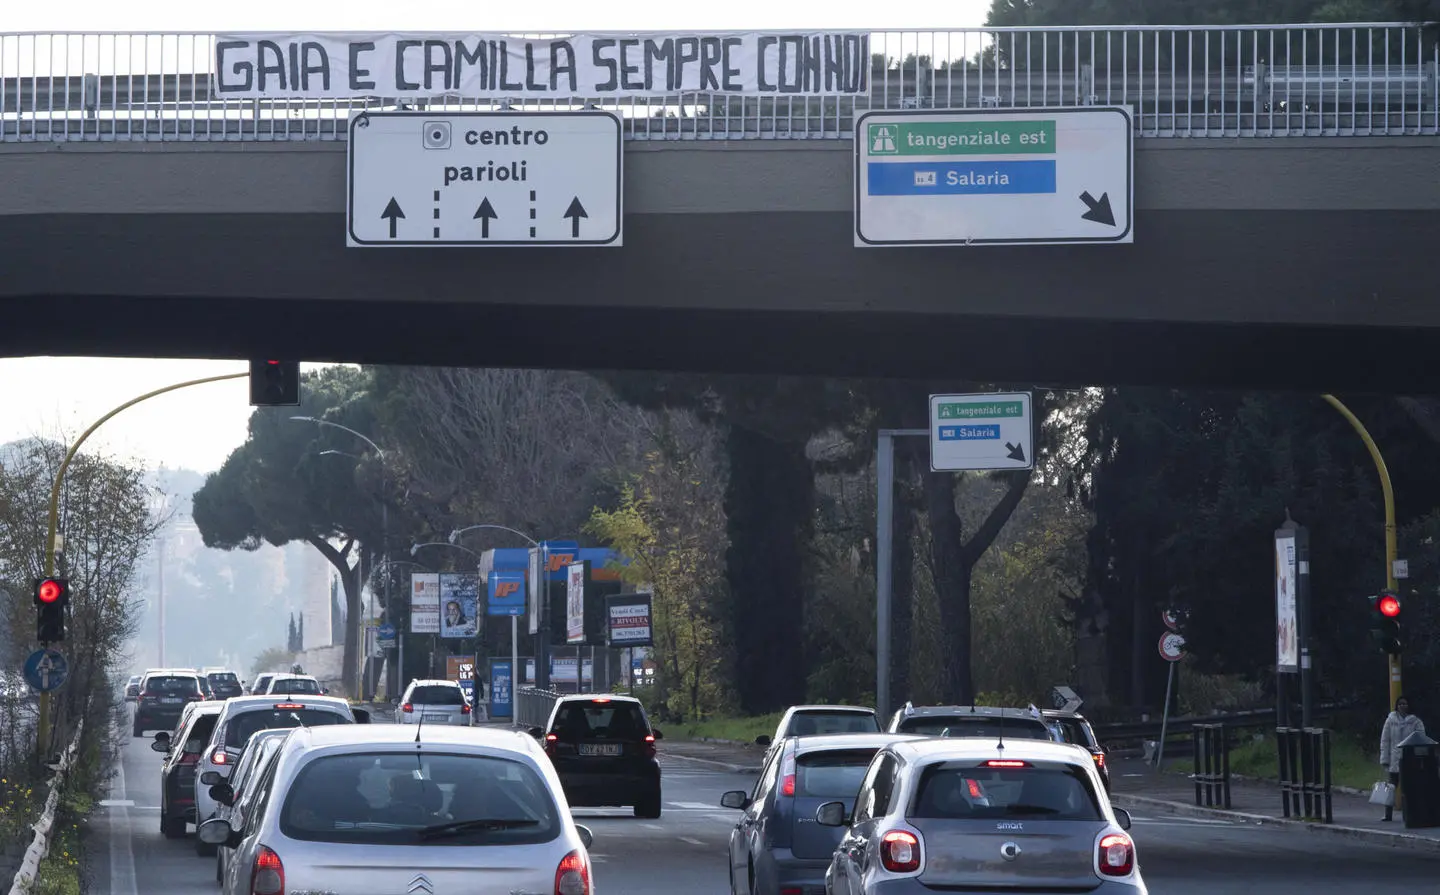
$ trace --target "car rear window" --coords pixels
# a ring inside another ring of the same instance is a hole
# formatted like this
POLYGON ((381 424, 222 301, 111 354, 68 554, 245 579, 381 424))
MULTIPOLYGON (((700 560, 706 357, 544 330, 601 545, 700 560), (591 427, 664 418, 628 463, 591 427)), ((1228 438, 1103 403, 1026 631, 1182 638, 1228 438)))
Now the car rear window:
POLYGON ((233 684, 238 683, 238 677, 233 673, 213 673, 208 675, 208 679, 213 683, 226 684, 233 684))
POLYGON ((199 692, 199 683, 198 678, 185 676, 158 676, 147 679, 144 685, 146 694, 151 693, 167 695, 188 694, 199 692))
POLYGON ((923 770, 909 816, 913 818, 1098 821, 1102 819, 1097 801, 1083 770, 1070 765, 1037 765, 1017 768, 964 765, 949 762, 931 765, 923 770))
POLYGON ((312 708, 267 708, 248 711, 233 716, 227 723, 224 746, 229 747, 239 747, 246 743, 251 735, 261 730, 320 726, 351 723, 350 719, 332 710, 312 708))
POLYGON ((880 731, 875 715, 855 712, 807 712, 793 715, 789 723, 787 733, 792 736, 801 736, 848 733, 871 733, 880 731))
POLYGON ((1066 742, 1088 747, 1094 747, 1098 744, 1088 724, 1075 719, 1060 718, 1055 720, 1066 742))
POLYGON ((1031 718, 1004 718, 1003 723, 999 717, 978 715, 935 716, 915 716, 902 720, 898 731, 928 736, 974 737, 993 738, 1007 737, 1052 740, 1049 728, 1044 724, 1031 718))
POLYGON ((202 751, 209 742, 218 718, 218 714, 206 714, 195 718, 186 734, 185 741, 181 748, 188 753, 202 751), (188 748, 195 745, 194 749, 188 748))
POLYGON ((607 700, 594 702, 574 701, 563 704, 557 713, 553 732, 563 741, 570 742, 592 739, 627 740, 638 740, 649 734, 648 726, 637 704, 629 702, 612 702, 607 700))
POLYGON ((866 749, 827 750, 802 754, 797 761, 797 775, 796 794, 800 796, 830 799, 849 799, 855 797, 877 749, 866 749))
POLYGON ((411 696, 411 702, 415 704, 435 706, 459 706, 464 704, 463 694, 459 686, 427 685, 416 687, 411 696))
POLYGON ((312 841, 422 845, 514 845, 550 842, 563 829, 555 802, 541 776, 521 762, 499 757, 438 753, 365 753, 322 756, 305 765, 288 789, 280 819, 280 831, 289 838, 312 841), (497 823, 448 833, 441 826, 486 819, 497 823))
POLYGON ((269 692, 283 694, 294 694, 321 695, 321 689, 318 683, 314 680, 302 678, 277 678, 272 681, 269 688, 269 692))

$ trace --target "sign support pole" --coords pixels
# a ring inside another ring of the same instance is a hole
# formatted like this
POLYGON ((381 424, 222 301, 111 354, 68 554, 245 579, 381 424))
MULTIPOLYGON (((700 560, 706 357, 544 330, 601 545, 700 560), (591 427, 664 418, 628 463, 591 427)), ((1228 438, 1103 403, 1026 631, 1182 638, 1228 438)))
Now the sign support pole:
POLYGON ((929 437, 930 429, 881 429, 878 434, 876 470, 877 480, 876 578, 876 707, 883 726, 891 711, 890 675, 891 667, 893 548, 894 449, 894 437, 929 437))
POLYGON ((1162 715, 1162 721, 1160 737, 1157 743, 1154 763, 1157 771, 1162 770, 1164 752, 1168 730, 1168 722, 1177 662, 1171 661, 1169 666, 1165 699, 1162 715))

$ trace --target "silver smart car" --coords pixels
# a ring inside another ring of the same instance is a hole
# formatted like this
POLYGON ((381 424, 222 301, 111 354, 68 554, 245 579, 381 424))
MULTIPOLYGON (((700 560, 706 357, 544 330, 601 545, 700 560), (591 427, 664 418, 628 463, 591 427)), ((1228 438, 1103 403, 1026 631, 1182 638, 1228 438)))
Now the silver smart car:
POLYGON ((1146 895, 1126 812, 1111 806, 1089 753, 1079 746, 1028 739, 993 740, 946 738, 895 742, 879 750, 868 769, 849 817, 844 802, 830 801, 815 810, 817 823, 845 829, 826 875, 827 895, 927 895, 942 890, 948 893, 987 892, 1016 888, 1044 891, 1084 891, 1107 895, 1146 895))

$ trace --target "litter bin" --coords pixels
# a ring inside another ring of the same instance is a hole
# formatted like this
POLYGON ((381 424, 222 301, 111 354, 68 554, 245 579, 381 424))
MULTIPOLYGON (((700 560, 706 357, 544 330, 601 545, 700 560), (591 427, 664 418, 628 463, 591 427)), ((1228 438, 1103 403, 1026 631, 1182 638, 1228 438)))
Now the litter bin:
POLYGON ((1440 749, 1435 740, 1418 731, 1400 743, 1401 755, 1399 784, 1404 824, 1406 828, 1424 828, 1440 826, 1440 749))

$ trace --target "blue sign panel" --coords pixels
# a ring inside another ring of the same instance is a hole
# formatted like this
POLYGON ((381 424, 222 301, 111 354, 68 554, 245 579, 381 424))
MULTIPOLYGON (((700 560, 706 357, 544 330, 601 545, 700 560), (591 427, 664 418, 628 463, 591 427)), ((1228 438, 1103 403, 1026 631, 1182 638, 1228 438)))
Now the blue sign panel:
POLYGON ((487 613, 492 616, 524 616, 526 607, 525 571, 491 571, 488 576, 488 598, 487 613))
POLYGON ((388 623, 378 626, 376 634, 377 644, 382 648, 391 648, 395 647, 397 639, 397 631, 395 627, 388 623))
POLYGON ((938 440, 998 440, 1000 436, 1000 425, 942 425, 938 427, 938 440))
POLYGON ((1056 164, 1053 159, 1017 161, 933 161, 908 163, 894 162, 872 162, 868 164, 868 195, 874 196, 1021 194, 1052 194, 1056 192, 1056 164))
POLYGON ((23 676, 31 688, 42 693, 58 689, 67 679, 69 671, 68 661, 62 653, 52 649, 42 649, 34 652, 27 658, 23 668, 23 676))
POLYGON ((513 717, 513 698, 512 693, 513 683, 512 664, 511 660, 491 657, 490 662, 490 717, 513 717))

